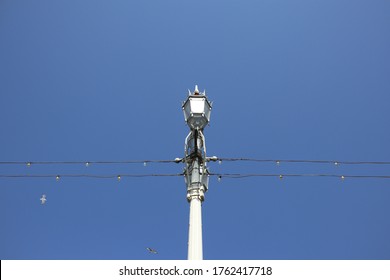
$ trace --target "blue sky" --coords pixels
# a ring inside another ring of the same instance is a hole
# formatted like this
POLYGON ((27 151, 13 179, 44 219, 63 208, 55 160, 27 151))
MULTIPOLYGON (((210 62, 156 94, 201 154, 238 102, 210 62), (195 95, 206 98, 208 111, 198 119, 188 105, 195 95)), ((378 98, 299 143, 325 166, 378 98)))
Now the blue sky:
MULTIPOLYGON (((390 3, 386 1, 274 1, 269 0, 253 1, 6 1, 0 1, 0 161, 112 161, 158 159, 173 159, 184 155, 184 139, 188 132, 181 110, 181 103, 196 83, 214 103, 210 126, 205 129, 208 154, 223 157, 357 161, 389 161, 390 78, 390 3)), ((111 179, 70 178, 0 178, 0 259, 186 259, 189 209, 183 177, 111 179), (41 206, 39 199, 43 193, 47 195, 47 205, 41 206), (160 254, 149 254, 144 247, 154 247, 160 254)), ((390 259, 389 179, 285 178, 256 178, 234 179, 212 177, 203 207, 204 259, 390 259)), ((313 173, 367 175, 390 175, 389 165, 339 165, 325 164, 222 162, 209 164, 213 173, 313 173)), ((67 174, 182 173, 183 165, 150 163, 146 167, 142 164, 82 165, 0 165, 0 174, 67 174)))

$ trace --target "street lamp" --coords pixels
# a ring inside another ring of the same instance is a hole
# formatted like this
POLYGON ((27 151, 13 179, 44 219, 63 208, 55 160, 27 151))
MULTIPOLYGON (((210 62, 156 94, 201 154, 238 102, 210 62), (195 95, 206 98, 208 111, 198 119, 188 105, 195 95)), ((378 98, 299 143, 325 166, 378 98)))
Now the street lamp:
POLYGON ((189 96, 182 106, 185 120, 190 129, 190 131, 185 141, 185 156, 182 161, 186 164, 184 172, 187 189, 187 199, 190 204, 189 240, 188 243, 188 260, 203 260, 202 232, 202 219, 201 206, 204 199, 204 195, 208 188, 209 178, 209 173, 206 164, 207 163, 205 139, 203 132, 204 127, 209 123, 212 105, 208 100, 204 92, 200 93, 196 85, 193 93, 189 92, 189 96))

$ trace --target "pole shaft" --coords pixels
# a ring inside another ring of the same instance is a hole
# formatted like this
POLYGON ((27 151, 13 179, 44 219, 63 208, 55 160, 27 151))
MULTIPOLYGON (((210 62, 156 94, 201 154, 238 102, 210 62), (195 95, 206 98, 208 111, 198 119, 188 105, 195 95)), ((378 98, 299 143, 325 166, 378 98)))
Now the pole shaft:
POLYGON ((199 198, 193 197, 190 202, 190 210, 189 233, 188 256, 188 260, 203 260, 202 235, 202 227, 201 202, 199 198))
POLYGON ((202 201, 204 197, 204 188, 201 182, 199 169, 200 167, 198 158, 194 158, 192 165, 191 181, 187 188, 187 198, 190 204, 189 234, 188 249, 188 260, 203 260, 202 237, 202 218, 201 207, 202 201))

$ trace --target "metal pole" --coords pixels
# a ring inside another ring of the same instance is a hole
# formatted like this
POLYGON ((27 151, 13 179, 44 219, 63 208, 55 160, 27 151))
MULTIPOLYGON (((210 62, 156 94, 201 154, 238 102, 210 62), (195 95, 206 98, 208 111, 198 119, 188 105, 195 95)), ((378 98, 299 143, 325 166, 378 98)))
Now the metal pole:
POLYGON ((188 186, 187 191, 187 199, 190 204, 189 233, 188 250, 188 260, 203 260, 202 231, 202 220, 201 205, 204 198, 204 188, 200 180, 199 165, 198 159, 194 159, 193 166, 191 177, 191 182, 188 186))
POLYGON ((205 139, 203 133, 204 127, 209 123, 212 103, 208 101, 205 92, 200 93, 196 85, 193 93, 189 92, 189 96, 182 106, 186 123, 190 127, 190 132, 186 138, 185 143, 185 156, 182 160, 176 158, 175 162, 185 162, 185 168, 184 172, 187 189, 187 199, 190 205, 189 229, 188 250, 188 260, 203 260, 202 229, 202 203, 204 200, 204 195, 208 188, 209 174, 207 169, 206 162, 209 158, 206 157, 206 152, 205 139))

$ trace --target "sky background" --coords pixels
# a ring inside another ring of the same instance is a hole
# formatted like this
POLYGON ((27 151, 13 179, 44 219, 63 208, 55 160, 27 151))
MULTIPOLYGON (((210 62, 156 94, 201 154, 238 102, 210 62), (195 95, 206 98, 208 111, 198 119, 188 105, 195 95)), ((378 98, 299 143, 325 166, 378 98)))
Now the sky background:
MULTIPOLYGON (((189 130, 184 121, 181 104, 196 84, 214 102, 210 125, 205 131, 208 156, 270 159, 299 159, 353 161, 390 161, 390 16, 390 1, 363 1, 359 0, 293 1, 262 0, 258 1, 104 1, 90 0, 44 1, 0 0, 0 161, 112 161, 161 159, 170 160, 184 155, 184 140, 189 130)), ((57 182, 54 178, 0 178, 0 259, 187 259, 189 209, 184 179, 179 177, 110 179, 62 178, 57 182), (39 198, 46 193, 47 203, 41 206, 39 198), (155 248, 159 254, 148 254, 146 247, 155 248)), ((390 179, 284 178, 268 177, 237 179, 211 177, 203 208, 204 259, 390 259, 390 179)), ((390 175, 390 165, 339 165, 327 164, 226 162, 209 164, 211 172, 222 173, 390 175)), ((100 165, 0 165, 0 174, 93 174, 102 175, 154 173, 174 174, 183 172, 182 163, 100 165)))

